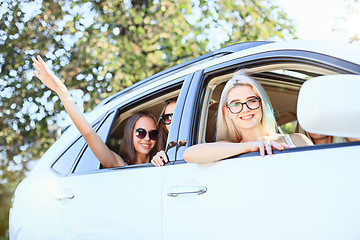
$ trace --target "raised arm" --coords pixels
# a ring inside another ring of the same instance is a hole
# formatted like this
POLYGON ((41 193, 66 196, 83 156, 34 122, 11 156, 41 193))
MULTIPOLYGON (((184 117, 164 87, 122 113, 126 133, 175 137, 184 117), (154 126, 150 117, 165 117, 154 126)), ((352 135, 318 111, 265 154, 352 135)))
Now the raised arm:
POLYGON ((86 120, 82 112, 78 109, 69 92, 65 85, 61 81, 46 65, 42 58, 38 55, 37 58, 38 59, 32 58, 34 67, 37 71, 34 71, 34 75, 41 80, 43 84, 44 84, 58 95, 65 108, 67 112, 78 129, 88 144, 92 151, 104 167, 113 167, 122 166, 126 165, 123 159, 117 154, 109 149, 108 147, 101 139, 86 120))
POLYGON ((241 143, 225 142, 221 142, 207 143, 194 145, 186 149, 183 155, 185 161, 195 163, 204 163, 218 161, 230 157, 244 153, 249 152, 260 151, 260 155, 264 157, 265 155, 265 151, 270 155, 272 155, 272 149, 284 150, 284 148, 288 148, 287 144, 266 140, 250 142, 241 143))

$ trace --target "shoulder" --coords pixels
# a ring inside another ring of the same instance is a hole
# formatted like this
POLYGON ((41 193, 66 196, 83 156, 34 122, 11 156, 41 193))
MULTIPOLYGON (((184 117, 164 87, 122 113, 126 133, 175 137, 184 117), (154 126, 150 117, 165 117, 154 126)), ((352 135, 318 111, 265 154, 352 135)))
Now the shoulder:
POLYGON ((290 136, 293 142, 297 147, 304 146, 314 145, 310 139, 306 136, 303 134, 299 133, 296 133, 288 135, 290 136))
POLYGON ((272 135, 274 136, 270 138, 270 140, 274 140, 275 142, 282 143, 287 143, 285 138, 284 135, 285 134, 274 134, 276 135, 272 135))

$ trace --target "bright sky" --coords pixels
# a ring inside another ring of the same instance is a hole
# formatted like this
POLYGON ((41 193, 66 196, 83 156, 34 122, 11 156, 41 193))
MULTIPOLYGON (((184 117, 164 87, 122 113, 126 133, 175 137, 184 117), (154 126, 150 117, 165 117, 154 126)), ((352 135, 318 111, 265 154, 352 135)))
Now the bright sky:
MULTIPOLYGON (((331 31, 335 27, 340 27, 348 32, 352 35, 356 33, 360 34, 360 30, 357 25, 360 21, 360 12, 350 15, 346 14, 346 0, 273 0, 288 14, 288 18, 292 19, 296 30, 296 34, 300 39, 317 40, 327 40, 341 42, 349 42, 348 38, 348 34, 331 31), (339 19, 344 16, 347 16, 350 20, 346 22, 339 19)), ((359 10, 359 6, 358 6, 357 10, 359 10)))

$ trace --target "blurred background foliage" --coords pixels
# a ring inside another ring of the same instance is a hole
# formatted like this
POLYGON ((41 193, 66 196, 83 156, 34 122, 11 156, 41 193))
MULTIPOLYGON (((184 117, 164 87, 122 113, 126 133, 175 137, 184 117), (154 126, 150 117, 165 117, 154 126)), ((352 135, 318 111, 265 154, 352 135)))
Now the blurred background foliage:
POLYGON ((0 0, 0 130, 0 235, 6 239, 8 226, 8 214, 14 189, 41 156, 56 140, 60 128, 70 123, 58 98, 35 78, 32 73, 31 57, 38 55, 43 56, 52 70, 66 82, 78 105, 83 111, 88 112, 101 101, 98 95, 99 91, 104 98, 160 71, 218 48, 243 41, 283 39, 285 35, 289 39, 294 38, 294 27, 283 11, 269 0, 170 0, 166 1, 154 0, 103 0, 85 1, 53 0, 55 1, 0 0))

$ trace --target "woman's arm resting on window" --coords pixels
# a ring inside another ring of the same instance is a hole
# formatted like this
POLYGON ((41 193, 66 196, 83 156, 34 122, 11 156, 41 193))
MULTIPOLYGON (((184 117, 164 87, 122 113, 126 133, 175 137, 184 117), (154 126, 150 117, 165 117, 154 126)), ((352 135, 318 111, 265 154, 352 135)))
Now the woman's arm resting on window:
POLYGON ((242 143, 222 142, 206 143, 202 144, 194 145, 186 149, 183 155, 185 161, 193 163, 202 163, 213 162, 244 153, 249 152, 259 151, 261 156, 265 156, 265 152, 272 156, 272 149, 284 150, 284 148, 288 148, 287 144, 274 142, 269 140, 262 140, 260 141, 248 142, 242 143))

